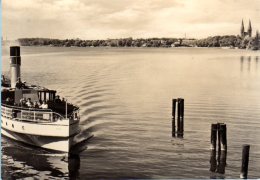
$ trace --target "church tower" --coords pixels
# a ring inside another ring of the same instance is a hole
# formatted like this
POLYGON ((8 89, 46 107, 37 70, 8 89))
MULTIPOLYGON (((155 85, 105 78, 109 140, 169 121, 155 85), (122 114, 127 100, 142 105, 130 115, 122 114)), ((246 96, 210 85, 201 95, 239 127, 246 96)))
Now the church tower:
POLYGON ((249 24, 247 34, 248 32, 249 37, 253 36, 252 35, 252 31, 251 22, 249 19, 249 24))
POLYGON ((242 19, 241 30, 241 37, 244 37, 244 24, 242 19))

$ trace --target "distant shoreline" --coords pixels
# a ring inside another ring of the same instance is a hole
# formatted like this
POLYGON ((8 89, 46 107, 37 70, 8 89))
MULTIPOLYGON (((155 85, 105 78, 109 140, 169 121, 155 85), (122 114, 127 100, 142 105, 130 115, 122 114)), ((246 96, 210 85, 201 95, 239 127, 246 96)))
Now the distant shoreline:
MULTIPOLYGON (((125 47, 117 47, 105 46, 87 47, 72 46, 68 47, 64 46, 41 46, 37 45, 25 46, 21 45, 21 47, 40 47, 38 48, 42 47, 59 48, 71 48, 94 49, 102 48, 107 49, 190 49, 215 49, 232 50, 237 50, 252 51, 252 49, 249 49, 234 47, 235 48, 231 47, 187 47, 183 46, 175 47, 125 47)), ((260 51, 260 49, 256 50, 253 51, 260 51)), ((2 46, 6 46, 8 45, 4 45, 2 46)))
POLYGON ((24 46, 23 45, 20 47, 39 47, 62 48, 81 48, 96 49, 100 48, 113 49, 144 49, 183 49, 187 48, 194 49, 227 49, 246 50, 248 49, 243 49, 235 47, 236 48, 228 47, 196 47, 188 46, 190 47, 185 46, 173 47, 131 47, 133 46, 127 47, 128 46, 120 47, 104 46, 99 46, 93 47, 89 46, 87 47, 73 46, 65 47, 67 46, 38 46, 40 45, 24 46))
MULTIPOLYGON (((138 39, 128 38, 118 39, 96 40, 67 39, 61 40, 60 39, 40 38, 24 38, 18 39, 16 44, 23 46, 33 46, 66 47, 122 47, 145 48, 160 48, 183 47, 195 47, 193 48, 202 47, 206 48, 214 47, 226 49, 239 49, 260 50, 260 42, 258 37, 251 37, 243 38, 239 36, 229 35, 224 36, 215 36, 202 39, 174 38, 148 38, 146 39, 142 38, 138 39)), ((2 44, 5 44, 4 40, 2 44)))

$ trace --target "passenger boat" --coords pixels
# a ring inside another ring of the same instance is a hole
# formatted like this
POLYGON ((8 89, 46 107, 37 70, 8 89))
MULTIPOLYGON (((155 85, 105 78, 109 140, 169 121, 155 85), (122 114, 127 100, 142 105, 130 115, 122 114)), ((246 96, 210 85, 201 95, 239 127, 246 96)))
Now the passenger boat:
POLYGON ((44 87, 33 85, 26 83, 22 83, 20 69, 21 63, 20 50, 20 46, 12 46, 10 49, 10 79, 8 79, 2 75, 1 104, 1 134, 15 140, 31 145, 47 149, 64 152, 70 152, 71 148, 76 144, 74 137, 80 132, 79 123, 80 119, 79 112, 79 107, 71 104, 64 100, 59 99, 55 90, 51 90, 44 87), (26 99, 35 103, 35 106, 27 102, 27 106, 23 101, 26 99), (41 102, 46 102, 45 106, 38 106, 41 102))

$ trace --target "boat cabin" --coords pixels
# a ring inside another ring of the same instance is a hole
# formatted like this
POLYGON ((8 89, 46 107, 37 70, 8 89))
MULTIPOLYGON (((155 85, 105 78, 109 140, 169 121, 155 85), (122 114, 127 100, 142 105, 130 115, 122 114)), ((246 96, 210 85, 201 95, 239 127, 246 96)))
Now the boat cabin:
POLYGON ((2 104, 5 105, 12 106, 16 108, 28 108, 31 110, 50 110, 54 112, 58 113, 64 116, 67 114, 71 114, 75 110, 79 109, 78 107, 66 102, 64 99, 62 100, 57 96, 56 95, 56 91, 54 90, 50 90, 45 88, 39 89, 33 88, 29 89, 16 89, 8 88, 10 89, 5 88, 7 89, 2 89, 1 96, 2 100, 2 104), (45 101, 47 105, 47 108, 41 108, 41 106, 45 101), (28 106, 28 104, 26 104, 27 100, 31 101, 31 106, 28 106), (34 103, 38 105, 34 107, 34 103), (21 102, 24 100, 26 102, 21 102))

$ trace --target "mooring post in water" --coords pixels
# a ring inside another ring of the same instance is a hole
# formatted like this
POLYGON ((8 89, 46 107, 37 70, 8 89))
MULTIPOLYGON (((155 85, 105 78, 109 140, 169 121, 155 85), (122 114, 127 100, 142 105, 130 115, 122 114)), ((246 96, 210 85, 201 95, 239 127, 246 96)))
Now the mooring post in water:
POLYGON ((184 132, 184 99, 181 99, 181 136, 183 136, 184 132))
POLYGON ((221 174, 225 174, 226 160, 227 152, 225 151, 220 151, 222 152, 218 152, 218 164, 216 172, 221 174))
POLYGON ((217 148, 219 152, 221 151, 221 147, 220 136, 221 135, 220 132, 220 125, 223 123, 217 123, 217 145, 218 147, 217 148))
POLYGON ((176 102, 177 100, 176 99, 172 99, 172 137, 175 137, 176 130, 175 126, 175 122, 176 108, 176 102))
POLYGON ((177 102, 177 136, 179 136, 180 126, 180 116, 181 112, 180 107, 180 100, 178 97, 177 102))
POLYGON ((180 98, 179 97, 177 101, 178 103, 178 109, 177 113, 178 111, 177 115, 178 113, 177 118, 177 136, 179 137, 183 137, 184 125, 184 99, 180 98))
POLYGON ((210 170, 211 172, 215 172, 217 167, 216 152, 216 150, 211 150, 210 157, 210 170))
POLYGON ((227 141, 226 128, 226 124, 222 123, 218 123, 214 124, 211 124, 211 156, 210 160, 211 164, 210 171, 214 172, 214 171, 224 175, 225 171, 226 164, 227 146, 227 141), (217 162, 215 166, 215 159, 218 159, 217 160, 217 162), (216 152, 218 152, 217 157, 216 156, 216 152), (215 158, 214 160, 214 155, 215 157, 215 158))
POLYGON ((219 133, 221 148, 220 146, 221 151, 227 151, 227 135, 226 128, 226 124, 219 124, 219 133))
POLYGON ((216 151, 217 140, 217 136, 218 124, 211 124, 211 150, 215 150, 216 151))
POLYGON ((242 158, 242 163, 240 177, 242 179, 247 179, 248 174, 248 170, 249 156, 250 145, 243 145, 242 158))

